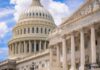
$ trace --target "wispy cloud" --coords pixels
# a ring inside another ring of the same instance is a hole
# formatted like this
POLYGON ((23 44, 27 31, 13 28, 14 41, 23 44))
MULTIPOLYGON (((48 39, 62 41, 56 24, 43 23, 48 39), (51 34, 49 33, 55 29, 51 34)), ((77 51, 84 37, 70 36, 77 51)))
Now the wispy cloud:
POLYGON ((7 23, 5 22, 0 22, 0 38, 3 38, 7 32, 11 31, 12 28, 8 28, 7 23))
POLYGON ((0 11, 0 18, 4 17, 10 14, 13 14, 14 13, 14 9, 10 8, 1 8, 0 11))
POLYGON ((0 45, 0 60, 5 60, 7 58, 8 54, 8 49, 5 47, 1 47, 0 45))

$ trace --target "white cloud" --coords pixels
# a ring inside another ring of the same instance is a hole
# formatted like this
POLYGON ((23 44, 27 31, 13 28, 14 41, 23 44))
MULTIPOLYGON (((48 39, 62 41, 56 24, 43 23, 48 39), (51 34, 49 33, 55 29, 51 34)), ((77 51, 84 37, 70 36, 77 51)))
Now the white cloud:
POLYGON ((59 25, 61 22, 64 17, 65 19, 65 17, 70 15, 69 8, 65 3, 58 2, 51 0, 43 0, 40 2, 42 2, 45 8, 47 8, 52 15, 54 19, 56 24, 59 25))
POLYGON ((0 18, 4 17, 10 14, 13 14, 14 12, 14 10, 10 8, 3 8, 1 9, 0 10, 0 18))
MULTIPOLYGON (((66 4, 59 2, 58 2, 51 0, 41 0, 42 5, 51 13, 54 19, 56 24, 59 25, 61 22, 62 18, 63 18, 69 15, 70 14, 69 9, 69 8, 66 4)), ((15 19, 18 20, 20 13, 29 7, 32 1, 33 0, 11 0, 11 3, 15 4, 16 3, 15 9, 16 11, 17 12, 13 15, 15 15, 15 19)))
POLYGON ((5 34, 10 30, 5 22, 0 22, 0 38, 4 37, 5 34))
POLYGON ((4 47, 1 47, 0 45, 0 55, 2 55, 3 53, 3 55, 8 53, 8 48, 4 47))

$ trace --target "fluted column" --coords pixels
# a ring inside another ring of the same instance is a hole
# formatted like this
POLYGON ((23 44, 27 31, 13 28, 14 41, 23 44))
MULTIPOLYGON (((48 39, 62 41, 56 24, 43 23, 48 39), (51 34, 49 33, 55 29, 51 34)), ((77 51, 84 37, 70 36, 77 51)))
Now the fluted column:
MULTIPOLYGON (((96 43, 95 38, 95 30, 94 26, 91 26, 91 54, 92 58, 91 56, 92 60, 92 65, 95 66, 96 64, 96 45, 95 41, 96 43)), ((96 69, 91 69, 94 70, 96 69)))
POLYGON ((41 41, 40 39, 39 46, 39 50, 40 52, 42 48, 41 47, 41 41))
POLYGON ((27 54, 26 42, 24 40, 24 54, 27 54))
POLYGON ((57 44, 56 46, 57 52, 57 66, 60 67, 60 48, 57 44))
POLYGON ((66 40, 64 36, 62 39, 62 48, 63 60, 63 70, 68 70, 67 61, 67 51, 66 40))
POLYGON ((32 48, 32 44, 30 40, 29 42, 29 53, 33 52, 31 50, 32 48))
POLYGON ((74 34, 72 32, 71 37, 71 69, 69 70, 76 70, 75 63, 75 43, 74 34))
POLYGON ((15 56, 15 43, 13 45, 14 50, 13 54, 14 53, 15 56))
POLYGON ((13 46, 9 45, 9 56, 13 55, 12 54, 12 50, 11 47, 13 46))
POLYGON ((80 69, 78 70, 85 70, 85 48, 84 37, 84 33, 82 29, 80 32, 80 52, 81 52, 80 56, 81 56, 80 61, 81 65, 80 63, 80 69))
POLYGON ((21 43, 19 41, 18 49, 18 53, 20 56, 20 51, 21 43))
POLYGON ((34 53, 36 53, 36 40, 34 40, 34 53))
POLYGON ((53 50, 51 46, 49 50, 50 50, 50 70, 53 70, 53 50))
POLYGON ((15 43, 15 54, 17 54, 17 43, 15 43))

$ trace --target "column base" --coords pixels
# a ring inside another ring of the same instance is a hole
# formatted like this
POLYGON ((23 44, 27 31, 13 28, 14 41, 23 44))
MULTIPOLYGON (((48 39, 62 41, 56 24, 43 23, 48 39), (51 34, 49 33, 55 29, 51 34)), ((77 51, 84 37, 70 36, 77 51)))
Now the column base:
POLYGON ((83 65, 79 67, 79 70, 85 70, 85 69, 84 65, 83 65))
POLYGON ((76 68, 75 67, 71 67, 70 70, 76 70, 76 68))

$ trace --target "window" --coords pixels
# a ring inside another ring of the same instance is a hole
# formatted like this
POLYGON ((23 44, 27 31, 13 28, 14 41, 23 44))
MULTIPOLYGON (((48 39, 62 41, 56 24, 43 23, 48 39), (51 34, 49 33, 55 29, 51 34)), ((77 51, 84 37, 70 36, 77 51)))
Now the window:
POLYGON ((47 34, 47 29, 45 27, 45 34, 47 34))
POLYGON ((37 42, 36 47, 36 51, 39 51, 39 44, 37 42))
POLYGON ((32 29, 32 33, 34 33, 34 26, 32 29))
POLYGON ((30 33, 30 28, 28 28, 28 33, 30 33))
POLYGON ((26 28, 24 28, 24 34, 26 34, 26 28))
POLYGON ((43 15, 44 17, 44 12, 43 15))
POLYGON ((27 43, 27 52, 29 52, 29 43, 27 43))
POLYGON ((47 31, 50 32, 50 29, 47 31))
POLYGON ((18 31, 18 36, 19 34, 19 29, 18 31))
POLYGON ((20 30, 21 32, 20 33, 22 34, 22 29, 20 30))
POLYGON ((41 12, 40 15, 41 17, 41 12))
POLYGON ((36 31, 37 34, 39 30, 37 26, 36 31))
POLYGON ((41 27, 41 33, 43 33, 43 29, 41 27))
POLYGON ((34 17, 34 12, 33 15, 34 17))
POLYGON ((31 16, 31 13, 29 13, 29 16, 31 16))
POLYGON ((36 16, 38 16, 38 13, 36 13, 36 16))

